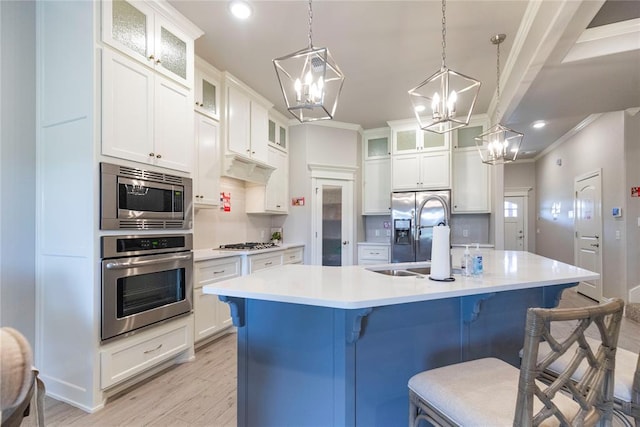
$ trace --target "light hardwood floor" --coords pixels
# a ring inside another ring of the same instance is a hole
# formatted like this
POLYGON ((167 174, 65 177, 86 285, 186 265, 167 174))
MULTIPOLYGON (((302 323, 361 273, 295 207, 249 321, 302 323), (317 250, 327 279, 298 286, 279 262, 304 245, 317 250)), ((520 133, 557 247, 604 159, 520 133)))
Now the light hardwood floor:
MULTIPOLYGON (((47 397, 45 408, 45 422, 47 426, 170 426, 174 427, 189 426, 212 426, 219 427, 236 426, 236 334, 229 334, 198 350, 194 362, 175 366, 145 382, 127 393, 108 401, 104 409, 93 414, 88 414, 71 406, 47 397)), ((619 346, 635 352, 640 351, 640 325, 625 318, 622 324, 619 346)), ((583 306, 596 303, 571 290, 566 290, 563 295, 559 307, 572 307, 583 306)), ((31 427, 35 425, 34 417, 30 416, 24 419, 23 426, 31 427)))

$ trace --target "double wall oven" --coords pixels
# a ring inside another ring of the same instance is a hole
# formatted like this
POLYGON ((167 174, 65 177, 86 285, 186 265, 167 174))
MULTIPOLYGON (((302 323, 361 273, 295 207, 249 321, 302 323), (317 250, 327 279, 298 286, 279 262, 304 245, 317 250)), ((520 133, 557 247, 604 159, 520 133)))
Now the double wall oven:
POLYGON ((101 320, 101 339, 105 341, 128 335, 138 330, 178 316, 189 314, 193 307, 193 250, 192 233, 175 234, 175 229, 189 230, 192 224, 191 199, 191 179, 111 164, 103 163, 101 167, 101 230, 135 230, 134 234, 106 235, 101 236, 102 301, 101 320), (160 234, 157 229, 174 229, 172 234, 160 234), (156 230, 146 235, 145 230, 156 230))

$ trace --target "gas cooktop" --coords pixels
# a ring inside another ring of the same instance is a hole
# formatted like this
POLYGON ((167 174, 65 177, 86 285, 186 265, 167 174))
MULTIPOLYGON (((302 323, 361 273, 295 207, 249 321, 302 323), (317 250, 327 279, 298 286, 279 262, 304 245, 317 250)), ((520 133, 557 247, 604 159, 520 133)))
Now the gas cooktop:
POLYGON ((248 242, 244 243, 228 244, 220 245, 219 249, 224 250, 256 250, 272 248, 278 247, 278 245, 270 242, 263 243, 253 242, 248 242))

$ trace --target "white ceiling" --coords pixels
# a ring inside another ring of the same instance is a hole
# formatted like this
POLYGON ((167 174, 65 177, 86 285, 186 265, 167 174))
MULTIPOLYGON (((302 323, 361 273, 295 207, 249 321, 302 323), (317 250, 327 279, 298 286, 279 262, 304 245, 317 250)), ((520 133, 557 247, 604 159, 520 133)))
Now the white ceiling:
MULTIPOLYGON (((521 158, 533 158, 591 114, 640 106, 640 49, 566 63, 560 63, 602 6, 604 0, 550 0, 538 1, 516 0, 448 0, 447 5, 446 61, 449 68, 480 80, 482 85, 474 113, 493 113, 495 109, 496 67, 496 49, 488 39, 496 33, 507 33, 507 39, 501 46, 502 91, 500 111, 504 113, 503 123, 525 134, 521 158), (529 124, 542 118, 550 124, 540 131, 533 130, 529 124)), ((387 121, 413 117, 407 91, 438 70, 441 62, 441 2, 435 1, 315 0, 313 4, 313 44, 317 47, 328 47, 346 77, 335 117, 336 121, 358 124, 367 129, 386 126, 387 121)), ((308 2, 301 0, 275 1, 251 1, 254 13, 248 21, 238 21, 229 14, 227 1, 175 0, 169 3, 206 33, 196 41, 196 54, 222 71, 229 71, 271 101, 281 113, 286 111, 271 59, 308 47, 308 2)), ((615 8, 618 16, 640 17, 640 1, 609 1, 635 10, 615 8)), ((607 24, 606 15, 614 17, 615 13, 603 13, 598 17, 607 24)))

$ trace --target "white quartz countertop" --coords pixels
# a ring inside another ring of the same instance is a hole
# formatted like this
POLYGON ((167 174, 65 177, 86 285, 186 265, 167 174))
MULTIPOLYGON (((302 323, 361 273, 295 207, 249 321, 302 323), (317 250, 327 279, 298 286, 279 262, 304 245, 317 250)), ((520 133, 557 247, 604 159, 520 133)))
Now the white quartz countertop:
MULTIPOLYGON (((432 281, 426 277, 384 275, 370 270, 390 268, 400 269, 412 266, 424 266, 428 263, 413 263, 335 267, 327 267, 311 265, 286 265, 258 271, 252 274, 203 286, 203 293, 263 300, 347 309, 363 308, 513 290, 576 282, 598 278, 599 274, 527 252, 481 249, 484 263, 484 274, 482 278, 455 276, 455 282, 432 281)), ((458 267, 463 249, 452 249, 453 266, 458 267)))
POLYGON ((258 254, 271 252, 305 246, 301 243, 283 243, 275 247, 256 250, 221 250, 217 248, 197 249, 193 251, 194 257, 194 261, 200 261, 230 257, 237 256, 242 256, 258 254))

